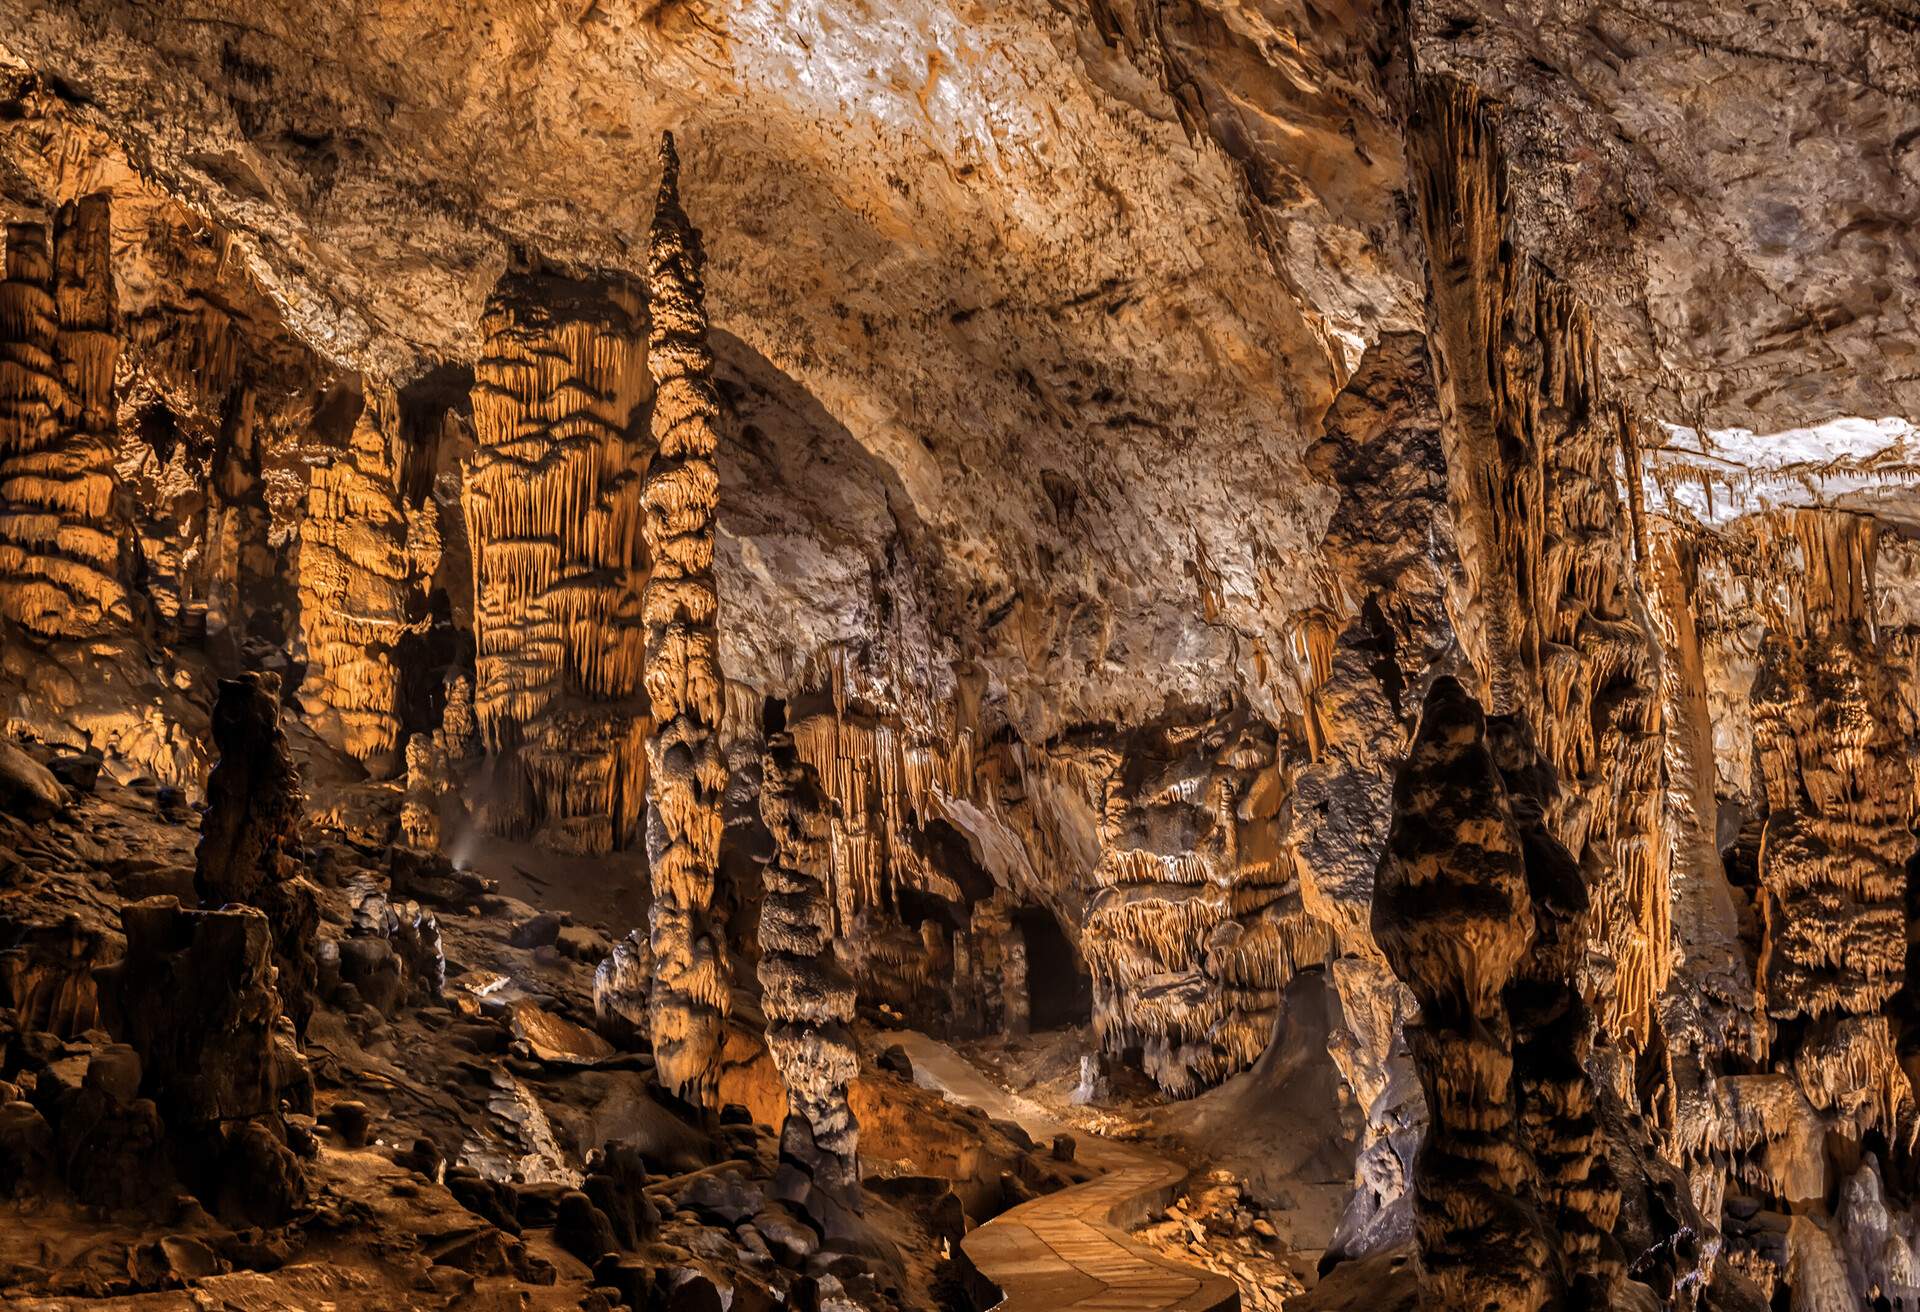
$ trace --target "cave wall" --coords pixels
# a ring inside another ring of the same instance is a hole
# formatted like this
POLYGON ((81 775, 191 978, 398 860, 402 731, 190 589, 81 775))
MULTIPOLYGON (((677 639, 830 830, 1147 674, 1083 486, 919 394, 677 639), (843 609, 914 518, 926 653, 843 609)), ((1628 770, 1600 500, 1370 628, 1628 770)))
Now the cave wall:
MULTIPOLYGON (((512 147, 474 166, 433 149, 401 166, 389 117, 315 52, 412 49, 405 18, 331 15, 307 32, 278 4, 222 45, 168 17, 46 5, 5 38, 7 277, 0 290, 0 588, 9 728, 197 793, 216 680, 243 670, 284 673, 319 815, 373 840, 452 850, 468 829, 580 857, 645 854, 648 934, 624 940, 617 978, 681 1089, 705 1098, 736 985, 786 992, 766 1020, 814 1145, 851 1174, 841 1027, 862 1013, 969 1033, 1020 1032, 1043 1013, 1023 924, 1054 924, 1092 992, 1085 1045, 1185 1099, 1256 1067, 1301 971, 1325 972, 1338 1013, 1327 1053, 1357 1110, 1353 1195, 1332 1252, 1364 1257, 1413 1233, 1420 1150, 1482 1110, 1579 1150, 1493 1153, 1496 1191, 1557 1216, 1574 1281, 1604 1302, 1614 1271, 1606 1201, 1574 1206, 1600 1106, 1639 1118, 1606 1151, 1671 1164, 1706 1226, 1690 1257, 1626 1255, 1691 1299, 1725 1266, 1771 1289, 1843 1251, 1860 1298, 1898 1274, 1871 1213, 1912 1185, 1910 886, 1920 714, 1920 572, 1895 510, 1904 464, 1861 471, 1876 501, 1690 515, 1654 467, 1661 422, 1713 402, 1752 423, 1911 403, 1905 253, 1842 268, 1911 170, 1887 161, 1769 202, 1753 235, 1717 218, 1690 263, 1674 216, 1757 199, 1714 134, 1761 91, 1726 86, 1790 31, 1806 33, 1808 78, 1843 65, 1860 104, 1827 111, 1863 141, 1890 135, 1909 82, 1907 27, 1768 6, 1743 54, 1696 5, 1658 22, 1531 2, 1526 25, 1426 4, 1329 16, 1301 43, 1269 6, 1098 4, 1082 15, 1018 4, 967 23, 941 5, 933 116, 909 107, 895 28, 825 25, 812 53, 882 106, 836 138, 791 77, 779 24, 740 18, 708 74, 688 52, 708 39, 671 13, 611 36, 586 19, 544 50, 501 36, 556 86, 652 57, 659 102, 537 109, 546 145, 500 128, 519 74, 464 98, 445 120, 512 147), (1549 897, 1511 898, 1495 937, 1515 951, 1458 1023, 1510 1029, 1502 1061, 1554 1028, 1507 991, 1551 993, 1558 1060, 1589 1080, 1436 1093, 1442 1014, 1462 987, 1377 929, 1382 861, 1427 691, 1445 676, 1536 743, 1543 769, 1482 784, 1512 846, 1556 844, 1592 903, 1563 925, 1549 897), (608 146, 674 121, 687 152, 686 191, 647 244, 638 200, 657 165, 608 146), (1712 75, 1731 110, 1676 96, 1672 120, 1627 85, 1630 69, 1712 75), (138 80, 217 66, 255 72, 179 78, 180 103, 135 105, 138 80), (1790 268, 1791 232, 1824 223, 1846 239, 1790 268), (1672 162, 1697 161, 1713 188, 1676 198, 1672 162), (764 803, 808 779, 803 822, 764 803), (282 122, 296 89, 327 133, 282 122), (814 148, 796 165, 764 121, 814 148)), ((385 109, 432 103, 449 71, 437 48, 385 109)), ((1419 1242, 1472 1260, 1473 1239, 1431 1230, 1419 1242)), ((1551 1282, 1537 1252, 1509 1283, 1551 1282)))

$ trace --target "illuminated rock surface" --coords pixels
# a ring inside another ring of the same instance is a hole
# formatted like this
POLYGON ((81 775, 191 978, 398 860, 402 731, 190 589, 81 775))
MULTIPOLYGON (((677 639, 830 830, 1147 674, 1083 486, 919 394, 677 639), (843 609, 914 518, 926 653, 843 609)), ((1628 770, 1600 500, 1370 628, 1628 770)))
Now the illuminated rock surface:
POLYGON ((0 3, 0 1276, 9 1308, 135 1299, 300 1307, 948 1308, 986 1300, 976 1249, 1061 1306, 1099 1251, 1128 1266, 1142 1310, 1237 1287, 1243 1308, 1899 1308, 1920 1297, 1920 999, 1912 972, 1920 861, 1920 324, 1920 17, 1910 0, 1336 5, 1295 0, 477 1, 469 5, 0 3))

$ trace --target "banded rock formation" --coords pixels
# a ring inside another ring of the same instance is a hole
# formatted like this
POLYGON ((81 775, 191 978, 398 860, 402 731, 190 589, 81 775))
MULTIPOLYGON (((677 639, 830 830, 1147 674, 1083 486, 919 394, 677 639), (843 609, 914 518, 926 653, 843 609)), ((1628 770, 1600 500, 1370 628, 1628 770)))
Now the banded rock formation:
POLYGON ((1318 963, 1327 953, 1325 926, 1305 913, 1296 877, 1282 849, 1278 822, 1288 785, 1277 736, 1242 712, 1199 725, 1170 727, 1161 741, 1135 740, 1107 783, 1099 865, 1086 915, 1086 951, 1095 984, 1095 1029, 1109 1054, 1140 1047, 1147 1072, 1169 1093, 1186 1097, 1252 1064, 1272 1039, 1283 991, 1299 965, 1318 963))
POLYGON ((109 198, 97 195, 59 207, 50 246, 44 224, 12 224, 6 232, 6 278, 0 292, 0 503, 0 576, 8 580, 0 605, 6 616, 40 638, 83 638, 134 622, 115 508, 116 481, 113 470, 114 374, 120 348, 110 253, 109 198))
POLYGON ((311 472, 300 538, 299 604, 309 671, 298 696, 309 723, 330 743, 364 762, 384 758, 390 763, 399 743, 399 676, 394 649, 409 627, 408 592, 414 569, 408 548, 409 521, 399 495, 400 468, 398 399, 392 392, 377 388, 368 395, 344 454, 311 472))
POLYGON ((857 1125, 847 1098, 847 1086, 858 1073, 859 1063, 850 1027, 855 1012, 854 984, 837 962, 833 944, 833 908, 826 882, 829 864, 826 799, 811 768, 800 760, 790 736, 783 731, 770 734, 761 758, 760 809, 774 844, 774 856, 765 869, 765 899, 760 912, 758 973, 767 1020, 767 1043, 788 1092, 789 1118, 805 1121, 814 1159, 809 1162, 814 1186, 845 1203, 856 1199, 859 1176, 857 1125))
POLYGON ((637 422, 648 393, 640 305, 624 282, 588 285, 545 273, 509 273, 487 303, 485 353, 476 366, 473 399, 476 450, 465 472, 462 498, 473 561, 477 658, 473 712, 494 773, 480 819, 495 833, 532 833, 552 849, 600 854, 629 844, 640 830, 645 783, 639 580, 645 559, 640 531, 643 451, 637 422))
POLYGON ((679 205, 677 156, 669 133, 661 147, 662 177, 649 250, 650 321, 648 360, 656 385, 651 430, 657 443, 645 479, 643 532, 651 563, 641 607, 645 618, 645 682, 654 720, 647 742, 647 846, 653 895, 649 929, 654 972, 649 1006, 655 1058, 664 1083, 692 1100, 710 1100, 720 1036, 730 1005, 725 943, 712 918, 727 771, 719 735, 724 708, 717 635, 718 604, 713 573, 719 403, 711 379, 700 238, 679 205))
POLYGON ((1590 1017, 1574 981, 1588 944, 1586 877, 1544 825, 1556 783, 1517 716, 1487 721, 1476 702, 1449 676, 1429 691, 1411 752, 1396 782, 1394 819, 1372 913, 1376 935, 1394 970, 1420 1000, 1419 1020, 1406 1028, 1428 1105, 1429 1121, 1412 1174, 1422 1307, 1466 1308, 1618 1307, 1625 1266, 1612 1234, 1621 1208, 1589 1075, 1590 1017))

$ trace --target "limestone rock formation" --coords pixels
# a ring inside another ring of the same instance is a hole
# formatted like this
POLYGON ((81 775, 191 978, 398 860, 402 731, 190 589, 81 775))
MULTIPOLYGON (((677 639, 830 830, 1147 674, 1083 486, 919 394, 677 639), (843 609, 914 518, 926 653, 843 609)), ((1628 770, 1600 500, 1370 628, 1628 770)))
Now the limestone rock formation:
POLYGON ((813 1186, 845 1202, 856 1198, 858 1181, 857 1127, 847 1096, 847 1086, 858 1073, 859 1061, 849 1026, 854 1017, 854 985, 833 953, 834 910, 825 882, 830 866, 825 798, 811 769, 800 760, 790 737, 782 730, 769 735, 762 757, 760 807, 775 846, 764 876, 766 895, 760 914, 758 975, 768 1022, 767 1043, 788 1093, 789 1116, 806 1122, 805 1142, 817 1152, 810 1166, 813 1186))
POLYGON ((1166 726, 1163 741, 1135 740, 1107 783, 1099 864, 1086 917, 1087 953, 1095 984, 1095 1027, 1107 1052, 1142 1048, 1147 1072, 1168 1092, 1184 1097, 1252 1064, 1272 1039, 1283 993, 1298 966, 1322 961, 1327 950, 1325 925, 1306 915, 1296 876, 1282 849, 1279 820, 1288 783, 1277 737, 1242 711, 1206 724, 1166 726))
POLYGON ((110 203, 105 194, 62 205, 54 219, 51 245, 44 224, 9 224, 6 239, 6 279, 0 286, 0 363, 5 369, 0 438, 0 575, 9 580, 0 607, 8 618, 41 638, 82 638, 133 622, 116 511, 112 438, 115 366, 120 350, 110 252, 110 203))
POLYGON ((641 531, 642 410, 649 388, 639 299, 622 280, 591 284, 531 270, 507 275, 488 302, 486 352, 476 366, 473 398, 476 450, 465 472, 462 498, 473 565, 477 662, 472 709, 494 773, 481 818, 495 833, 532 833, 556 851, 597 854, 628 845, 640 831, 646 777, 639 588, 645 557, 641 531))
POLYGON ((299 846, 301 795, 299 776, 280 725, 279 682, 274 676, 250 674, 222 681, 211 723, 218 760, 208 780, 207 801, 193 884, 203 906, 250 905, 264 911, 272 931, 272 957, 280 999, 296 1030, 304 1030, 316 977, 314 941, 319 915, 313 891, 301 876, 299 846))
POLYGON ((1419 85, 1410 142, 1433 275, 1431 331, 1457 541, 1476 620, 1462 640, 1494 709, 1525 712, 1563 789, 1549 826, 1583 865, 1598 868, 1599 933, 1611 937, 1605 1025, 1625 1042, 1644 1043, 1670 970, 1669 851, 1663 828, 1666 783, 1658 661, 1631 565, 1635 542, 1613 471, 1632 423, 1602 374, 1591 317, 1576 295, 1513 243, 1506 160, 1492 110, 1471 86, 1437 75, 1419 85))
POLYGON ((285 1145, 283 1106, 311 1110, 311 1086, 304 1064, 283 1030, 275 977, 286 977, 268 918, 249 906, 189 912, 167 897, 129 905, 123 913, 128 955, 117 973, 128 1039, 141 1058, 140 1088, 151 1095, 169 1135, 176 1167, 200 1196, 239 1223, 279 1224, 306 1195, 305 1177, 285 1145))
POLYGON ((1549 1220, 1540 1210, 1534 1168, 1516 1106, 1514 1028, 1504 996, 1527 956, 1536 929, 1527 866, 1477 702, 1452 678, 1442 678, 1428 691, 1415 741, 1395 783, 1395 817, 1376 883, 1373 930, 1389 962, 1420 1002, 1419 1021, 1405 1027, 1427 1100, 1429 1122, 1413 1168, 1414 1208, 1424 1307, 1546 1309, 1565 1297, 1565 1279, 1549 1220))
POLYGON ((647 741, 647 846, 653 898, 649 926, 654 970, 650 1003, 652 1041, 663 1080, 685 1097, 710 1100, 720 1030, 730 1007, 726 949, 712 917, 727 771, 719 737, 724 698, 717 643, 718 605, 713 571, 719 405, 711 379, 700 238, 680 206, 678 157, 669 133, 661 147, 662 176, 649 253, 649 364, 656 386, 651 427, 656 444, 645 477, 642 530, 651 566, 641 604, 645 622, 645 683, 654 719, 647 741))
POLYGON ((398 644, 411 627, 408 604, 412 569, 408 549, 408 518, 400 496, 401 462, 398 399, 391 391, 376 388, 368 396, 343 454, 311 472, 300 536, 299 603, 308 668, 299 696, 307 720, 324 739, 362 761, 384 761, 390 769, 400 744, 398 644))
POLYGON ((1919 25, 1912 0, 1465 4, 644 1, 364 5, 0 0, 0 848, 0 1302, 429 1305, 894 1310, 956 1304, 969 1254, 1022 1232, 1001 1210, 1112 1168, 1136 1127, 1190 1191, 1147 1231, 1239 1281, 1244 1306, 1871 1308, 1909 1306, 1920 1289, 1920 784, 1919 25))

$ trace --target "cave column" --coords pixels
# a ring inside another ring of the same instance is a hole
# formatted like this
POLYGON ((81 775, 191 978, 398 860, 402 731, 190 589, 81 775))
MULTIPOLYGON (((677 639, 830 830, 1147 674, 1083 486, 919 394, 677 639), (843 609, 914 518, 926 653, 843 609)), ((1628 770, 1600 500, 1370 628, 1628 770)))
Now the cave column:
POLYGON ((1552 1242, 1530 1196, 1533 1171, 1520 1143, 1511 1086, 1514 1074, 1513 1033, 1503 995, 1527 953, 1534 926, 1520 842, 1505 811, 1503 789, 1486 744, 1486 721, 1476 701, 1451 678, 1441 678, 1428 694, 1417 737, 1396 781, 1393 820, 1377 880, 1371 927, 1393 970, 1419 1000, 1420 1020, 1405 1027, 1431 1117, 1415 1162, 1413 1184, 1422 1307, 1459 1312, 1533 1312, 1551 1305, 1560 1293, 1552 1242))
POLYGON ((115 417, 113 385, 118 354, 108 197, 102 194, 63 204, 55 214, 51 244, 41 223, 8 226, 5 281, 0 284, 0 504, 0 575, 8 579, 0 610, 29 631, 44 638, 85 638, 130 625, 133 617, 122 553, 126 532, 115 521, 116 482, 112 461, 115 417))
POLYGON ((833 908, 827 885, 830 863, 827 801, 816 773, 799 758, 790 735, 783 732, 770 736, 762 757, 761 814, 774 841, 774 858, 767 868, 759 931, 762 954, 758 969, 766 1015, 768 1046, 788 1091, 790 1118, 806 1122, 806 1136, 783 1132, 783 1153, 790 1156, 810 1142, 814 1150, 809 1161, 814 1186, 849 1205, 858 1198, 857 1128, 846 1091, 859 1068, 850 1028, 855 1012, 855 985, 836 959, 832 945, 833 908))
POLYGON ((657 1067, 663 1083, 690 1100, 712 1102, 719 1044, 730 1005, 724 945, 712 919, 727 770, 720 739, 723 705, 713 561, 718 482, 715 455, 720 410, 712 379, 699 235, 682 209, 678 193, 678 161, 670 133, 662 144, 662 178, 649 251, 650 328, 648 362, 657 387, 651 427, 657 444, 645 480, 643 530, 651 567, 641 605, 645 620, 645 687, 652 703, 653 729, 648 741, 647 847, 652 883, 650 933, 654 972, 649 1009, 657 1067))
POLYGON ((309 722, 326 741, 366 763, 385 762, 389 774, 399 742, 399 671, 394 659, 394 647, 407 627, 409 580, 408 521, 398 490, 400 468, 398 399, 391 387, 371 386, 345 452, 312 471, 301 529, 298 580, 301 625, 308 665, 299 698, 309 722))
POLYGON ((587 283, 535 271, 509 273, 488 301, 473 396, 476 450, 464 469, 462 500, 475 576, 476 685, 473 710, 489 764, 478 817, 483 828, 575 854, 597 854, 629 846, 638 832, 645 777, 639 584, 644 561, 638 506, 645 445, 637 426, 648 392, 640 301, 623 279, 587 283))

